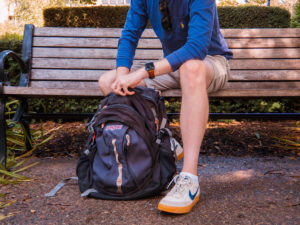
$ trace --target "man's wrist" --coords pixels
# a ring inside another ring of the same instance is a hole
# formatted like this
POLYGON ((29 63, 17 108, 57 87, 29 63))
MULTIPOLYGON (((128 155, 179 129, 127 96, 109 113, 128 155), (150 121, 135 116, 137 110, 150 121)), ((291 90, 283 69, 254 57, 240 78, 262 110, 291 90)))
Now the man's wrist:
POLYGON ((141 70, 142 78, 144 79, 149 77, 148 73, 144 67, 142 67, 141 70))
POLYGON ((129 68, 125 67, 117 67, 116 72, 117 76, 120 76, 128 74, 130 72, 129 68))

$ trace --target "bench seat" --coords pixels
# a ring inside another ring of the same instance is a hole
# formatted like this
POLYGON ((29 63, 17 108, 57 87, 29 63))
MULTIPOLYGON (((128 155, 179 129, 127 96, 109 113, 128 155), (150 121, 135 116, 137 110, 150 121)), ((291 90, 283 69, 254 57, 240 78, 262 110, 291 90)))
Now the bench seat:
MULTIPOLYGON (((284 87, 283 83, 277 88, 272 82, 268 82, 271 88, 267 89, 266 84, 262 84, 262 89, 257 86, 254 88, 249 85, 248 84, 249 88, 239 89, 244 87, 247 85, 240 86, 233 84, 232 87, 236 86, 236 88, 229 88, 210 94, 209 98, 247 98, 251 97, 256 98, 265 98, 300 97, 300 84, 294 84, 286 82, 284 87)), ((24 87, 4 87, 4 91, 5 95, 13 96, 18 97, 18 96, 25 97, 80 97, 84 98, 95 97, 103 97, 102 93, 96 89, 83 89, 85 90, 58 88, 46 88, 24 87)), ((182 90, 178 89, 164 91, 162 94, 165 97, 181 97, 181 91, 182 90)))
MULTIPOLYGON (((68 28, 36 27, 26 24, 23 43, 31 46, 22 46, 27 51, 27 55, 22 58, 28 58, 29 68, 27 87, 3 87, 3 94, 6 95, 36 97, 34 96, 95 97, 102 96, 97 84, 98 77, 105 72, 115 67, 115 60, 117 53, 117 45, 122 29, 112 28, 68 28)), ((242 97, 300 97, 300 29, 290 28, 282 29, 221 29, 230 49, 234 52, 234 59, 230 60, 232 73, 226 89, 210 94, 211 98, 242 97)), ((151 29, 145 29, 137 48, 135 60, 145 62, 157 60, 162 57, 161 43, 151 29)), ((181 97, 180 90, 167 90, 162 95, 169 97, 181 97)))

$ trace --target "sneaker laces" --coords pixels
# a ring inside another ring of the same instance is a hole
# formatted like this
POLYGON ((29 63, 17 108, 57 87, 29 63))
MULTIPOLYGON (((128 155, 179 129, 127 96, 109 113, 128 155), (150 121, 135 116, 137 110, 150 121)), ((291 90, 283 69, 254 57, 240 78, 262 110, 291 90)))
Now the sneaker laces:
POLYGON ((192 182, 191 178, 187 176, 183 176, 179 174, 180 175, 176 175, 169 184, 167 188, 168 189, 174 182, 175 184, 173 188, 172 188, 168 194, 169 195, 178 196, 180 197, 185 190, 187 186, 186 184, 188 184, 192 183, 192 182))

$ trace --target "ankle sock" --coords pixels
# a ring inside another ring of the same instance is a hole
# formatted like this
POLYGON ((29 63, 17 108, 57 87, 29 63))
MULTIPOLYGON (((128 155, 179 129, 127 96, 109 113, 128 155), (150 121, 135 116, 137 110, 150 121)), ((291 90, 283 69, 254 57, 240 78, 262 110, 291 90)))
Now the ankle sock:
POLYGON ((180 172, 180 175, 186 176, 190 177, 195 184, 199 184, 199 181, 198 176, 187 172, 180 172))

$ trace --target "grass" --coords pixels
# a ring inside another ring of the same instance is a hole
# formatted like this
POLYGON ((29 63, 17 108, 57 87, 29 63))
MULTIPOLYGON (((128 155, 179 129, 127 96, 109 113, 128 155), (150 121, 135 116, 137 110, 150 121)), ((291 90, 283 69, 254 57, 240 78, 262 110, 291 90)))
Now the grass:
MULTIPOLYGON (((0 187, 6 185, 14 185, 18 184, 22 182, 27 182, 33 180, 26 176, 19 174, 28 169, 38 164, 34 163, 28 165, 24 165, 30 158, 33 152, 39 147, 47 142, 53 138, 53 132, 61 127, 56 128, 46 131, 43 130, 43 126, 38 130, 31 132, 32 139, 30 141, 29 135, 26 131, 22 124, 14 122, 11 118, 14 114, 18 104, 19 104, 19 100, 14 100, 6 103, 6 110, 5 114, 7 118, 6 122, 9 128, 8 128, 6 133, 7 139, 7 157, 6 168, 0 164, 0 187), (30 151, 26 151, 26 142, 28 139, 33 147, 30 151)), ((8 201, 2 199, 6 197, 6 194, 0 192, 0 209, 2 209, 16 202, 16 200, 8 201)), ((6 218, 10 217, 14 215, 19 212, 13 212, 6 215, 0 214, 0 221, 6 218)))
MULTIPOLYGON (((276 148, 277 147, 279 147, 286 150, 295 151, 299 157, 300 155, 300 136, 293 137, 287 136, 285 137, 272 137, 277 140, 276 148)), ((300 121, 297 121, 295 126, 293 127, 287 127, 285 128, 289 131, 293 130, 294 131, 300 131, 300 121)))

